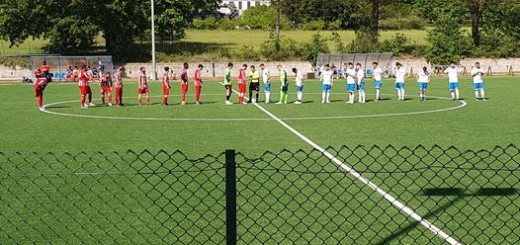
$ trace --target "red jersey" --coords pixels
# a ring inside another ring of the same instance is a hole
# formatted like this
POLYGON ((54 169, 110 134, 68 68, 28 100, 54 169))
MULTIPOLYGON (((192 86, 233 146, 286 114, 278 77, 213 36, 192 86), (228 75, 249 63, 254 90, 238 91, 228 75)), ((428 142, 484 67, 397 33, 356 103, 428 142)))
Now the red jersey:
POLYGON ((141 72, 139 76, 138 87, 139 89, 143 89, 148 87, 147 82, 147 80, 145 72, 141 72))
POLYGON ((187 70, 185 69, 182 70, 181 79, 181 83, 187 84, 188 82, 188 77, 187 70))
POLYGON ((81 87, 89 85, 87 84, 88 80, 88 75, 87 71, 83 70, 82 69, 79 73, 78 80, 78 85, 81 87))
POLYGON ((47 65, 42 65, 40 68, 41 71, 44 72, 49 72, 51 68, 50 65, 46 64, 47 65))
POLYGON ((168 72, 166 71, 165 71, 162 76, 162 79, 163 87, 167 87, 168 89, 170 87, 169 76, 168 72))
POLYGON ((245 83, 246 81, 245 73, 245 69, 241 68, 240 67, 238 78, 238 83, 245 83))
POLYGON ((39 78, 34 82, 34 86, 45 86, 47 83, 47 78, 39 78))
POLYGON ((194 86, 198 87, 201 86, 202 82, 201 76, 200 72, 201 72, 198 68, 195 72, 194 79, 194 86))
POLYGON ((114 87, 119 88, 121 88, 123 86, 123 82, 121 73, 120 72, 116 72, 114 75, 114 87))
POLYGON ((111 82, 112 84, 111 77, 108 75, 103 76, 100 80, 100 85, 102 88, 106 88, 111 87, 111 82))

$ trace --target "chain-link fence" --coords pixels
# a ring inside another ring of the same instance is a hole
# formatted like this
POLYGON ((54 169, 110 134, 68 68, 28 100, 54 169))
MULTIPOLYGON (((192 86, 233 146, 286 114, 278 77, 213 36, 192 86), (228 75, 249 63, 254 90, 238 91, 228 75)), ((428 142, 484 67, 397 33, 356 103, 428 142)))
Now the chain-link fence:
POLYGON ((477 151, 438 147, 344 147, 326 149, 332 154, 424 219, 419 221, 408 216, 369 186, 341 168, 322 153, 314 150, 267 152, 255 157, 233 151, 192 159, 181 152, 83 152, 74 154, 66 153, 0 153, 0 240, 2 244, 37 243, 182 244, 444 244, 443 240, 420 222, 427 220, 457 241, 466 244, 518 244, 520 240, 520 147, 510 146, 477 151))

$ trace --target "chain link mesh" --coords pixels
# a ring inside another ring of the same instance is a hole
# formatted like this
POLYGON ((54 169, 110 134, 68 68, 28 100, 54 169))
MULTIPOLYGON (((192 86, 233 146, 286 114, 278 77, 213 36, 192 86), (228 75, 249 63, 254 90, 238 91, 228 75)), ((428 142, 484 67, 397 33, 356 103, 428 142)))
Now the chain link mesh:
MULTIPOLYGON (((173 152, 128 151, 123 153, 113 152, 47 153, 0 153, 0 240, 2 244, 23 243, 182 244, 222 244, 226 242, 225 153, 192 159, 179 151, 173 152)), ((237 221, 237 240, 239 244, 444 244, 433 233, 403 214, 382 197, 339 167, 317 150, 284 151, 266 153, 253 158, 241 153, 236 154, 237 221)), ((326 150, 463 244, 518 244, 520 240, 520 148, 510 145, 481 151, 463 150, 436 146, 428 147, 350 147, 330 148, 326 150)))

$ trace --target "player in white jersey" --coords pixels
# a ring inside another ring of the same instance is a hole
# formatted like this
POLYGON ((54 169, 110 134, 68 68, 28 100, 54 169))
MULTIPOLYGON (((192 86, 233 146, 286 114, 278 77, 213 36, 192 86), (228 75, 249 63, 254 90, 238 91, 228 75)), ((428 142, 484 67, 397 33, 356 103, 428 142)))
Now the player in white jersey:
POLYGON ((355 79, 356 75, 353 63, 349 62, 347 67, 346 68, 344 73, 343 74, 346 80, 346 89, 349 97, 347 103, 350 104, 354 104, 354 94, 356 81, 355 79))
POLYGON ((423 67, 423 69, 418 75, 418 80, 417 80, 419 88, 420 96, 420 100, 423 101, 426 99, 425 95, 428 84, 430 82, 431 74, 432 73, 428 72, 427 67, 423 67))
POLYGON ((355 71, 356 73, 356 82, 358 93, 358 102, 361 103, 365 103, 365 84, 364 80, 365 72, 362 68, 361 64, 357 62, 355 71))
POLYGON ((404 68, 401 63, 397 62, 396 65, 395 78, 396 76, 395 84, 395 88, 397 92, 398 100, 403 101, 405 100, 405 84, 406 72, 404 68))
POLYGON ((333 72, 330 68, 329 64, 326 64, 324 67, 323 71, 322 71, 320 79, 322 83, 322 103, 330 103, 330 93, 333 83, 333 72))
POLYGON ((294 104, 302 104, 303 93, 304 79, 302 73, 297 68, 293 68, 292 70, 295 75, 295 82, 297 97, 297 101, 294 102, 294 104))
POLYGON ((484 74, 483 70, 481 67, 479 62, 475 62, 475 67, 473 67, 471 71, 471 75, 473 78, 473 88, 475 95, 477 101, 482 100, 482 101, 486 101, 485 94, 482 77, 484 74))
POLYGON ((449 84, 449 90, 451 94, 452 99, 454 100, 458 100, 459 98, 459 87, 458 74, 462 71, 459 66, 457 68, 455 63, 451 63, 449 67, 445 69, 444 73, 448 74, 449 84))
POLYGON ((373 85, 375 89, 376 94, 375 97, 375 101, 377 101, 381 100, 381 95, 380 90, 382 85, 383 71, 379 66, 377 62, 373 62, 372 64, 374 81, 373 85))
POLYGON ((271 87, 270 74, 269 70, 267 68, 266 69, 264 64, 260 64, 261 71, 261 75, 262 81, 264 86, 265 104, 269 104, 270 102, 270 91, 271 87))

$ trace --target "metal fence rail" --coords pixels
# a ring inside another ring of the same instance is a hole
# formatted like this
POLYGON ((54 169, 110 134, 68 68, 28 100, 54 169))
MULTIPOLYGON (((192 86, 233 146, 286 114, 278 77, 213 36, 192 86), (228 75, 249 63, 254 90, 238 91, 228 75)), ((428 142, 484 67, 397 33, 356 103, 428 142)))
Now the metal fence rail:
MULTIPOLYGON (((5 244, 24 243, 197 244, 382 244, 443 244, 442 240, 410 218, 402 214, 387 201, 313 149, 293 151, 269 152, 254 157, 232 151, 193 159, 180 152, 138 152, 22 153, 0 153, 0 241, 5 244)), ((510 146, 477 151, 438 147, 349 147, 327 149, 371 181, 463 244, 518 244, 520 240, 520 147, 510 146)))

